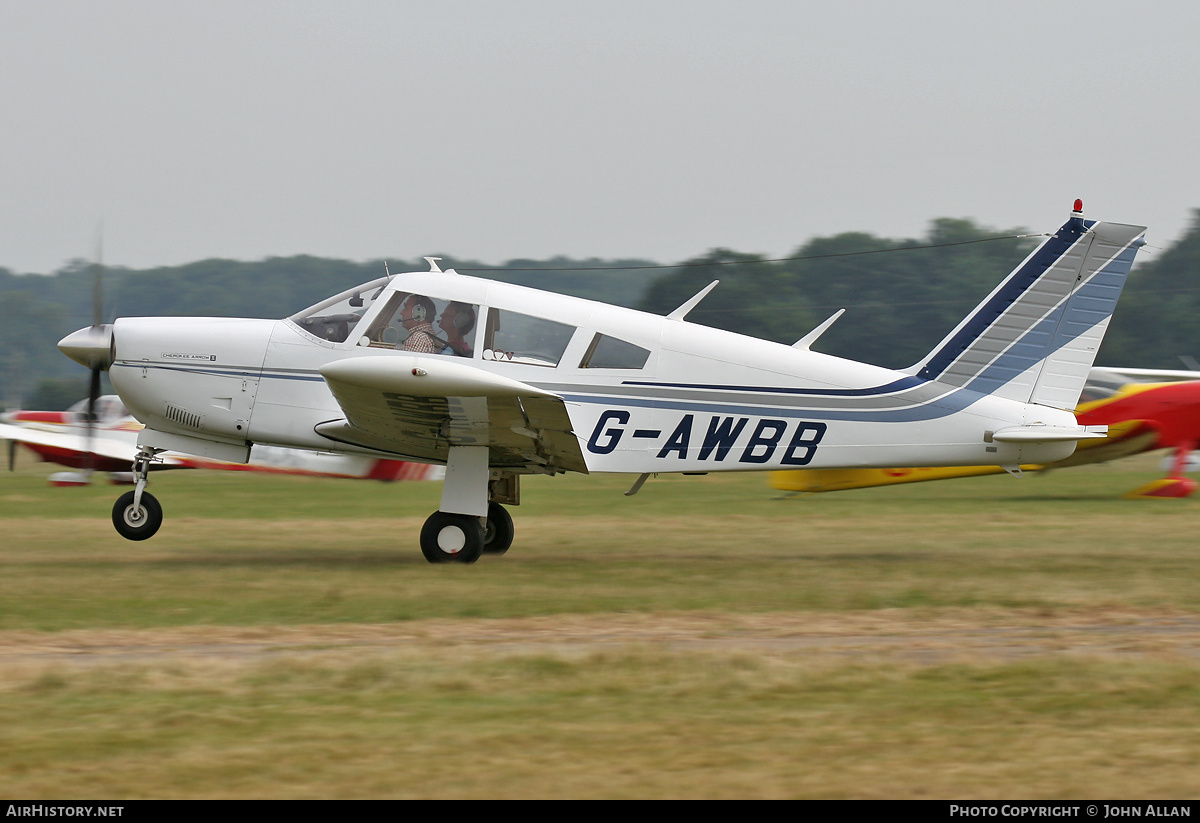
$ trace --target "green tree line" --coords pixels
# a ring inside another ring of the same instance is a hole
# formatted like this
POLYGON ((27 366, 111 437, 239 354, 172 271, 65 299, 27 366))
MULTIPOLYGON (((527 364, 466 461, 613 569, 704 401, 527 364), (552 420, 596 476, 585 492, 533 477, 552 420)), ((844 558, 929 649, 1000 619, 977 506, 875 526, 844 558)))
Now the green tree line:
MULTIPOLYGON (((969 219, 934 219, 926 235, 918 239, 889 239, 859 232, 813 239, 779 262, 719 249, 692 260, 653 283, 641 307, 654 312, 668 312, 715 278, 720 284, 687 319, 790 344, 841 307, 848 311, 814 346, 815 350, 893 368, 906 368, 921 359, 1039 243, 1023 229, 996 231, 980 227, 969 219)), ((1122 294, 1096 364, 1140 368, 1180 369, 1200 356, 1200 219, 1198 210, 1187 233, 1168 248, 1145 246, 1122 294)))
MULTIPOLYGON (((691 321, 790 344, 841 307, 848 311, 817 343, 815 350, 895 368, 907 367, 925 355, 1038 244, 1024 229, 992 230, 965 218, 932 220, 924 237, 899 239, 854 232, 811 239, 782 259, 718 248, 674 266, 660 266, 652 261, 579 259, 513 260, 499 267, 445 256, 440 265, 462 272, 661 313, 670 312, 714 279, 722 282, 687 318, 691 321)), ((281 317, 384 273, 384 260, 360 262, 301 256, 252 262, 212 259, 186 265, 142 270, 104 268, 102 317, 143 315, 281 317)), ((86 372, 56 351, 59 338, 91 322, 95 265, 78 259, 49 275, 18 275, 0 267, 0 296, 6 315, 0 330, 0 402, 10 407, 60 408, 86 393, 86 372)), ((1200 210, 1186 235, 1167 249, 1148 246, 1139 257, 1098 358, 1100 364, 1148 368, 1181 368, 1184 358, 1200 358, 1200 326, 1194 320, 1200 307, 1200 210)), ((426 270, 424 260, 387 260, 390 272, 426 270)))

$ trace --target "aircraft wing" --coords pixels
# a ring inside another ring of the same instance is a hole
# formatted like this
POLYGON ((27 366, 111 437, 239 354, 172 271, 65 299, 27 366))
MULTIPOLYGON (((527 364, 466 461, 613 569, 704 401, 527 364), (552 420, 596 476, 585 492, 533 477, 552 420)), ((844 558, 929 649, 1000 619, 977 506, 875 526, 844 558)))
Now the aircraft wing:
POLYGON ((487 445, 490 467, 543 472, 574 471, 588 473, 564 400, 553 393, 470 366, 452 359, 401 355, 351 358, 327 364, 320 370, 346 417, 317 425, 317 432, 331 439, 422 461, 446 462, 450 446, 487 445))
POLYGON ((1167 370, 1132 368, 1116 367, 1094 367, 1091 373, 1101 376, 1112 375, 1124 379, 1129 382, 1142 383, 1175 382, 1200 380, 1200 371, 1186 370, 1167 370))
MULTIPOLYGON (((81 427, 59 427, 64 430, 55 430, 48 427, 35 427, 6 424, 0 424, 0 439, 15 441, 26 445, 45 460, 58 463, 56 456, 68 458, 74 457, 81 458, 89 453, 105 460, 119 463, 122 471, 129 470, 137 450, 136 440, 137 430, 108 429, 97 427, 89 438, 81 427)), ((183 466, 184 462, 178 458, 164 457, 155 467, 183 466)), ((76 465, 72 462, 65 465, 76 465)))

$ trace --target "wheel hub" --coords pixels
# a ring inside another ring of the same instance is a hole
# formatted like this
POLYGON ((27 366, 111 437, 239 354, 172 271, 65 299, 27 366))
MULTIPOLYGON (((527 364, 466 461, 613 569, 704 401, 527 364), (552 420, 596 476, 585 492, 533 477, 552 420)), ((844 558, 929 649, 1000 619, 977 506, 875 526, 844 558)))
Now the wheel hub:
POLYGON ((466 534, 459 526, 447 526, 439 531, 437 538, 437 542, 440 549, 448 554, 456 554, 462 550, 466 544, 466 534))

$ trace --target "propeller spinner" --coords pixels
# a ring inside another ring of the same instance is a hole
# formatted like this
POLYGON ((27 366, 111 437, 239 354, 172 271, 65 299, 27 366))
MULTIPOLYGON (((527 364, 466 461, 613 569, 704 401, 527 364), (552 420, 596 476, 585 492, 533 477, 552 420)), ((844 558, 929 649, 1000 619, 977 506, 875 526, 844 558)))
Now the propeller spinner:
POLYGON ((107 371, 114 359, 114 342, 111 324, 98 324, 80 329, 64 337, 58 344, 59 350, 68 357, 90 369, 101 371, 107 371))

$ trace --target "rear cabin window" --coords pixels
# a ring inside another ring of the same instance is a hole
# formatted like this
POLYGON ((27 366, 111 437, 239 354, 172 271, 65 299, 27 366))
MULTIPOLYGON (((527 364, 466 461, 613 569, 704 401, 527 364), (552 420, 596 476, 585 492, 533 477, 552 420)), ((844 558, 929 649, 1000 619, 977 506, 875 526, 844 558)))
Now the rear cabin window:
POLYGON ((549 320, 530 316, 507 310, 488 310, 483 356, 484 360, 491 360, 552 367, 558 365, 575 331, 576 327, 549 320))
POLYGON ((648 360, 650 352, 646 349, 615 337, 597 333, 593 339, 580 364, 580 368, 631 369, 641 369, 648 360))

